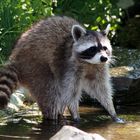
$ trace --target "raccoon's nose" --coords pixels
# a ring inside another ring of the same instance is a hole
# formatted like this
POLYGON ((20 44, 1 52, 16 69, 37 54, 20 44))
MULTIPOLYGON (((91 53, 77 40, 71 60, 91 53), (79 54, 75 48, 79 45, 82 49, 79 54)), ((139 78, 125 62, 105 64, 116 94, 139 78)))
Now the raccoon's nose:
POLYGON ((101 62, 105 62, 109 59, 107 57, 101 56, 100 58, 101 62))

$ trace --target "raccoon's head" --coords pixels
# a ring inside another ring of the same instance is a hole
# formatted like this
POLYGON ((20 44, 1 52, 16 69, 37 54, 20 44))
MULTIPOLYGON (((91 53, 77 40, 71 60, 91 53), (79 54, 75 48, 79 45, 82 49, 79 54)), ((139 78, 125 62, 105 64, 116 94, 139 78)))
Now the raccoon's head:
POLYGON ((85 30, 82 26, 78 25, 73 25, 71 33, 74 41, 73 48, 73 56, 77 59, 83 61, 85 61, 92 64, 96 64, 107 63, 111 61, 112 51, 112 47, 111 47, 109 39, 108 40, 107 35, 109 31, 109 26, 107 26, 107 27, 104 31, 100 32, 94 31, 89 31, 85 30))

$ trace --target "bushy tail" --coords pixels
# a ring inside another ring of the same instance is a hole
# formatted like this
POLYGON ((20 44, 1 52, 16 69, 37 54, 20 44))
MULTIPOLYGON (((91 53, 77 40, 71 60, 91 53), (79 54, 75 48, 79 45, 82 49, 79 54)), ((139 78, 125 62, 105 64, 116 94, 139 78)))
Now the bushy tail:
POLYGON ((7 65, 8 66, 5 66, 1 68, 0 69, 0 109, 2 109, 6 107, 10 98, 10 96, 17 87, 18 82, 18 78, 16 70, 11 66, 7 65))

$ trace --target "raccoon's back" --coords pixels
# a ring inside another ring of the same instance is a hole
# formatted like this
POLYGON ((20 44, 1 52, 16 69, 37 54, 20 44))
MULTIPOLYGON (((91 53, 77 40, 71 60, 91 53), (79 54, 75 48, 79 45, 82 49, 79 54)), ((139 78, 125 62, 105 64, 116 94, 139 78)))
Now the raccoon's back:
POLYGON ((23 33, 15 46, 14 50, 12 51, 12 55, 10 56, 10 60, 16 60, 20 58, 20 54, 28 56, 34 55, 34 57, 39 57, 37 58, 43 59, 40 57, 45 57, 47 60, 47 55, 49 58, 54 56, 51 55, 54 55, 54 51, 58 50, 57 51, 57 52, 62 54, 62 49, 70 49, 68 48, 62 48, 62 46, 67 46, 65 47, 72 45, 71 29, 73 24, 79 24, 78 22, 71 18, 65 17, 59 17, 55 16, 57 17, 51 17, 46 20, 43 20, 34 25, 28 30, 24 33, 23 33), (30 53, 31 51, 31 55, 30 53))
POLYGON ((64 42, 66 41, 64 39, 71 34, 71 31, 72 25, 77 24, 79 24, 74 19, 66 17, 59 17, 55 16, 57 17, 51 17, 46 20, 42 20, 36 24, 34 25, 28 30, 26 32, 22 34, 15 47, 15 48, 20 47, 38 47, 38 49, 42 47, 52 46, 53 45, 58 46, 64 42))
POLYGON ((28 30, 24 33, 22 34, 11 54, 10 58, 10 62, 13 63, 17 70, 20 74, 20 77, 24 77, 22 78, 29 77, 33 76, 32 77, 36 76, 35 74, 42 73, 45 73, 45 69, 46 71, 46 76, 48 71, 48 67, 54 73, 61 75, 66 68, 66 64, 71 55, 72 47, 73 40, 71 34, 71 29, 74 24, 79 24, 78 22, 73 19, 66 17, 59 17, 55 16, 57 17, 51 17, 46 20, 43 20, 34 25, 28 30))

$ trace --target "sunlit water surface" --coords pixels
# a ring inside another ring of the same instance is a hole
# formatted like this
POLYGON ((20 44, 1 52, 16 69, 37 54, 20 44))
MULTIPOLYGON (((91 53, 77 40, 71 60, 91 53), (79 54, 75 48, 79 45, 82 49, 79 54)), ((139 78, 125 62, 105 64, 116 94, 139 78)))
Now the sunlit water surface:
POLYGON ((71 125, 79 128, 80 129, 90 133, 96 133, 100 134, 106 138, 108 140, 140 140, 140 114, 139 107, 124 107, 120 110, 119 108, 119 117, 120 117, 126 120, 128 122, 125 124, 120 124, 114 123, 106 113, 102 110, 97 108, 89 107, 80 107, 80 109, 81 121, 78 123, 74 123, 69 115, 67 115, 67 119, 59 122, 54 122, 42 121, 41 117, 40 115, 36 116, 34 114, 31 118, 27 111, 27 115, 16 115, 10 118, 5 121, 1 121, 0 126, 0 140, 16 140, 20 139, 39 140, 47 140, 52 136, 64 125, 71 125))

